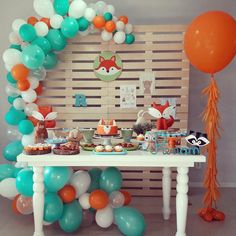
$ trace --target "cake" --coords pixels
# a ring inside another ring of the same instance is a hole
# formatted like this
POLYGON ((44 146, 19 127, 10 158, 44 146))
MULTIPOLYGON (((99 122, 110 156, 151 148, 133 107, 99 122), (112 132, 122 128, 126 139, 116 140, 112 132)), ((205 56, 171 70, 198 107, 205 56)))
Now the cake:
POLYGON ((113 135, 117 135, 118 131, 118 128, 116 124, 115 120, 111 120, 106 124, 104 120, 105 119, 101 119, 98 124, 97 129, 97 134, 100 135, 108 135, 112 136, 113 135))
POLYGON ((104 146, 100 145, 99 144, 96 148, 95 146, 95 151, 98 152, 103 152, 104 150, 104 146))
POLYGON ((24 147, 24 150, 25 154, 30 155, 41 155, 51 153, 51 145, 47 144, 37 143, 39 144, 29 145, 24 147))
POLYGON ((110 145, 106 145, 105 147, 105 151, 108 152, 112 152, 113 151, 113 147, 110 145))

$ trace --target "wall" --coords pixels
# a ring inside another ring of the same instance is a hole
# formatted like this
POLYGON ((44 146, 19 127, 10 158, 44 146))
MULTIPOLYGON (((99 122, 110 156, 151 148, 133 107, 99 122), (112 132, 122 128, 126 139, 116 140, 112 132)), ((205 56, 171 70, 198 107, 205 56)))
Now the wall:
MULTIPOLYGON (((138 0, 119 0, 108 0, 106 1, 114 5, 118 14, 126 14, 130 17, 132 24, 175 24, 182 23, 187 24, 195 17, 204 11, 213 10, 224 10, 236 17, 235 8, 235 0, 197 0, 148 0, 144 1, 138 0)), ((234 146, 236 142, 236 125, 234 121, 236 114, 236 110, 233 105, 236 103, 236 94, 235 92, 236 80, 235 76, 236 72, 236 60, 223 72, 217 75, 217 79, 221 93, 221 100, 219 106, 222 120, 221 125, 223 130, 221 140, 219 141, 218 156, 219 180, 222 185, 230 186, 235 185, 236 181, 235 168, 236 170, 236 159, 234 155, 234 146)), ((11 30, 11 24, 15 18, 25 18, 34 14, 33 7, 33 0, 1 0, 0 20, 1 38, 0 51, 1 55, 4 50, 8 45, 8 36, 11 30)), ((199 130, 203 129, 200 116, 203 110, 205 103, 205 99, 201 97, 201 91, 208 83, 208 76, 192 68, 190 79, 190 102, 189 125, 191 129, 199 130)), ((0 93, 0 108, 1 114, 0 119, 0 150, 7 144, 6 135, 6 128, 3 119, 5 113, 8 107, 4 90, 6 84, 4 67, 1 60, 0 69, 1 80, 0 93)), ((199 169, 191 169, 191 182, 202 182, 203 168, 199 169)), ((4 162, 1 158, 0 162, 4 162)), ((89 2, 96 2, 90 0, 89 2)))

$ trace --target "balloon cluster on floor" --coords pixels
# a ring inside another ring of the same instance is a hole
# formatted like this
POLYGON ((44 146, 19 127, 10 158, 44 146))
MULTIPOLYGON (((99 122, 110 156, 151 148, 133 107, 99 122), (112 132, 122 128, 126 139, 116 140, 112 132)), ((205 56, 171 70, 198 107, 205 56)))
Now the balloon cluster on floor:
MULTIPOLYGON (((121 232, 125 235, 130 236, 143 235, 146 227, 143 215, 135 209, 127 206, 131 203, 131 196, 127 191, 121 190, 122 182, 122 176, 119 170, 113 166, 102 170, 98 168, 94 168, 88 171, 78 171, 74 173, 72 169, 68 167, 46 167, 44 170, 45 196, 44 215, 44 224, 49 225, 57 221, 64 232, 73 232, 82 227, 87 227, 95 221, 101 228, 107 228, 114 224, 116 224, 121 232)), ((0 166, 0 194, 9 199, 13 199, 12 206, 15 213, 19 214, 28 215, 33 213, 32 199, 33 193, 33 172, 31 168, 17 169, 10 165, 5 164, 0 166)))

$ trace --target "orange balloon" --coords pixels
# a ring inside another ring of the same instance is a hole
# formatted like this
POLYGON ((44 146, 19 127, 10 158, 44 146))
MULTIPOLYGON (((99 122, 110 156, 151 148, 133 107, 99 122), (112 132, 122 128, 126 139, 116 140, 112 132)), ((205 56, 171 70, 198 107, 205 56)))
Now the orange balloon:
POLYGON ((51 28, 50 19, 48 18, 41 18, 40 21, 45 22, 43 23, 47 24, 48 28, 50 29, 51 28))
POLYGON ((116 29, 116 25, 114 21, 110 20, 112 21, 107 21, 105 25, 105 27, 106 31, 111 32, 112 32, 116 29))
POLYGON ((220 71, 226 67, 230 63, 234 57, 236 52, 236 22, 233 17, 226 13, 221 11, 210 11, 199 16, 190 24, 185 34, 184 45, 185 52, 191 63, 195 67, 204 72, 208 73, 213 74, 220 71))
POLYGON ((73 201, 76 197, 76 191, 74 187, 70 185, 65 185, 58 193, 58 194, 64 203, 69 203, 73 201))
POLYGON ((119 19, 121 21, 125 24, 129 23, 128 22, 128 17, 126 16, 120 16, 119 19))
POLYGON ((109 203, 109 199, 107 193, 101 190, 96 190, 92 192, 91 193, 89 197, 89 202, 92 208, 96 209, 97 210, 105 208, 108 204, 109 203))
POLYGON ((33 25, 34 26, 38 21, 39 20, 35 17, 32 16, 28 18, 27 23, 33 25))
POLYGON ((29 74, 29 69, 27 68, 22 64, 18 64, 14 66, 13 67, 11 71, 11 73, 14 79, 18 81, 21 81, 26 80, 29 74))
POLYGON ((16 205, 17 201, 20 196, 20 194, 16 195, 18 196, 15 196, 14 200, 12 202, 12 209, 15 214, 21 214, 17 208, 16 205))
POLYGON ((125 199, 124 205, 129 205, 132 199, 130 193, 124 190, 120 190, 120 192, 124 195, 125 199))
POLYGON ((35 90, 38 96, 42 94, 43 90, 43 87, 41 83, 39 83, 39 85, 35 90))
POLYGON ((104 17, 100 16, 96 16, 93 21, 93 23, 95 27, 100 29, 100 28, 104 27, 106 22, 105 21, 104 17))
POLYGON ((25 80, 19 81, 17 82, 17 86, 20 91, 25 91, 29 89, 30 88, 30 84, 28 80, 27 79, 25 80))

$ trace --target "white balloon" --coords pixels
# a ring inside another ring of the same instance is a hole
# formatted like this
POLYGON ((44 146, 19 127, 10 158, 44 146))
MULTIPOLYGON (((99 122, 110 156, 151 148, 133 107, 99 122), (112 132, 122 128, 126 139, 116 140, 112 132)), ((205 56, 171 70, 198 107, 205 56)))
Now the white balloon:
POLYGON ((76 189, 76 197, 79 197, 87 191, 90 185, 91 181, 90 175, 85 171, 76 171, 72 176, 70 180, 70 184, 76 189))
POLYGON ((124 30, 125 26, 124 22, 120 21, 117 21, 116 24, 116 28, 119 32, 120 31, 124 30))
POLYGON ((35 89, 39 86, 39 80, 38 79, 33 77, 29 77, 28 79, 30 83, 30 88, 35 89))
POLYGON ((49 18, 56 13, 54 13, 54 8, 52 2, 49 0, 34 0, 34 5, 33 3, 34 9, 39 16, 49 18))
POLYGON ((13 31, 17 32, 18 33, 21 26, 25 24, 27 24, 27 22, 25 20, 21 19, 17 19, 13 21, 12 26, 13 31))
POLYGON ((11 65, 5 64, 5 69, 10 72, 13 66, 11 65))
POLYGON ((102 40, 106 41, 110 41, 112 39, 113 35, 112 33, 108 32, 105 30, 103 30, 101 36, 102 40))
POLYGON ((82 209, 86 210, 90 208, 91 206, 89 202, 89 198, 90 194, 89 193, 86 193, 82 194, 79 198, 79 202, 82 208, 82 209))
POLYGON ((103 1, 99 1, 96 3, 95 4, 96 11, 98 15, 103 15, 104 13, 104 11, 107 7, 105 2, 103 1))
POLYGON ((0 195, 1 195, 6 198, 11 199, 13 199, 17 194, 18 196, 18 192, 16 188, 16 179, 14 178, 7 178, 0 182, 0 195))
POLYGON ((84 13, 84 17, 89 21, 92 22, 90 21, 94 21, 93 20, 96 15, 96 11, 92 8, 86 8, 84 13))
POLYGON ((49 30, 47 24, 43 22, 38 22, 34 25, 37 35, 43 37, 47 35, 49 30))
POLYGON ((106 208, 99 210, 97 210, 95 217, 96 222, 99 226, 103 228, 107 228, 111 226, 113 222, 114 216, 112 207, 109 204, 106 208))
POLYGON ((7 133, 5 134, 7 134, 7 138, 11 141, 20 140, 22 137, 21 133, 19 132, 17 127, 11 126, 10 125, 7 129, 7 133))
POLYGON ((63 21, 63 17, 60 15, 57 14, 53 15, 50 19, 50 23, 52 27, 52 28, 56 29, 60 29, 61 27, 61 25, 63 21))
POLYGON ((16 97, 20 95, 20 91, 16 88, 12 86, 9 84, 8 84, 5 89, 5 91, 7 95, 12 97, 16 97))
POLYGON ((18 50, 16 49, 10 48, 6 50, 5 50, 2 57, 4 62, 6 62, 4 63, 10 66, 13 66, 17 64, 21 64, 21 57, 22 53, 18 50))
POLYGON ((25 101, 21 98, 16 98, 13 103, 14 108, 17 110, 23 110, 25 107, 25 101))
POLYGON ((32 133, 28 135, 24 135, 22 136, 22 140, 21 141, 23 146, 26 146, 35 144, 35 132, 33 131, 32 133))
POLYGON ((70 17, 79 18, 83 16, 86 8, 87 8, 87 4, 82 0, 74 0, 71 4, 69 10, 69 12, 68 13, 70 17))
POLYGON ((123 194, 121 192, 117 191, 113 191, 109 196, 111 206, 114 208, 118 208, 123 206, 125 202, 125 198, 123 194))
POLYGON ((11 44, 13 44, 20 45, 22 41, 21 40, 17 32, 14 31, 10 33, 9 36, 9 40, 11 44))
POLYGON ((30 103, 34 102, 36 100, 37 96, 36 92, 32 89, 31 88, 26 91, 23 91, 21 94, 21 95, 25 102, 30 103))
POLYGON ((27 116, 31 116, 33 111, 37 111, 38 109, 38 105, 34 103, 28 103, 25 107, 24 111, 27 116))
POLYGON ((112 14, 113 16, 115 14, 115 10, 114 6, 109 4, 108 6, 107 4, 106 11, 107 12, 108 12, 112 14))
POLYGON ((34 70, 31 71, 30 75, 36 78, 40 81, 45 79, 46 77, 47 72, 46 71, 44 67, 42 67, 42 68, 34 70))
POLYGON ((133 32, 133 28, 132 24, 129 23, 125 25, 125 33, 128 34, 132 33, 133 32))
POLYGON ((124 32, 123 31, 119 31, 115 33, 114 38, 115 43, 120 44, 124 43, 126 36, 124 32))

